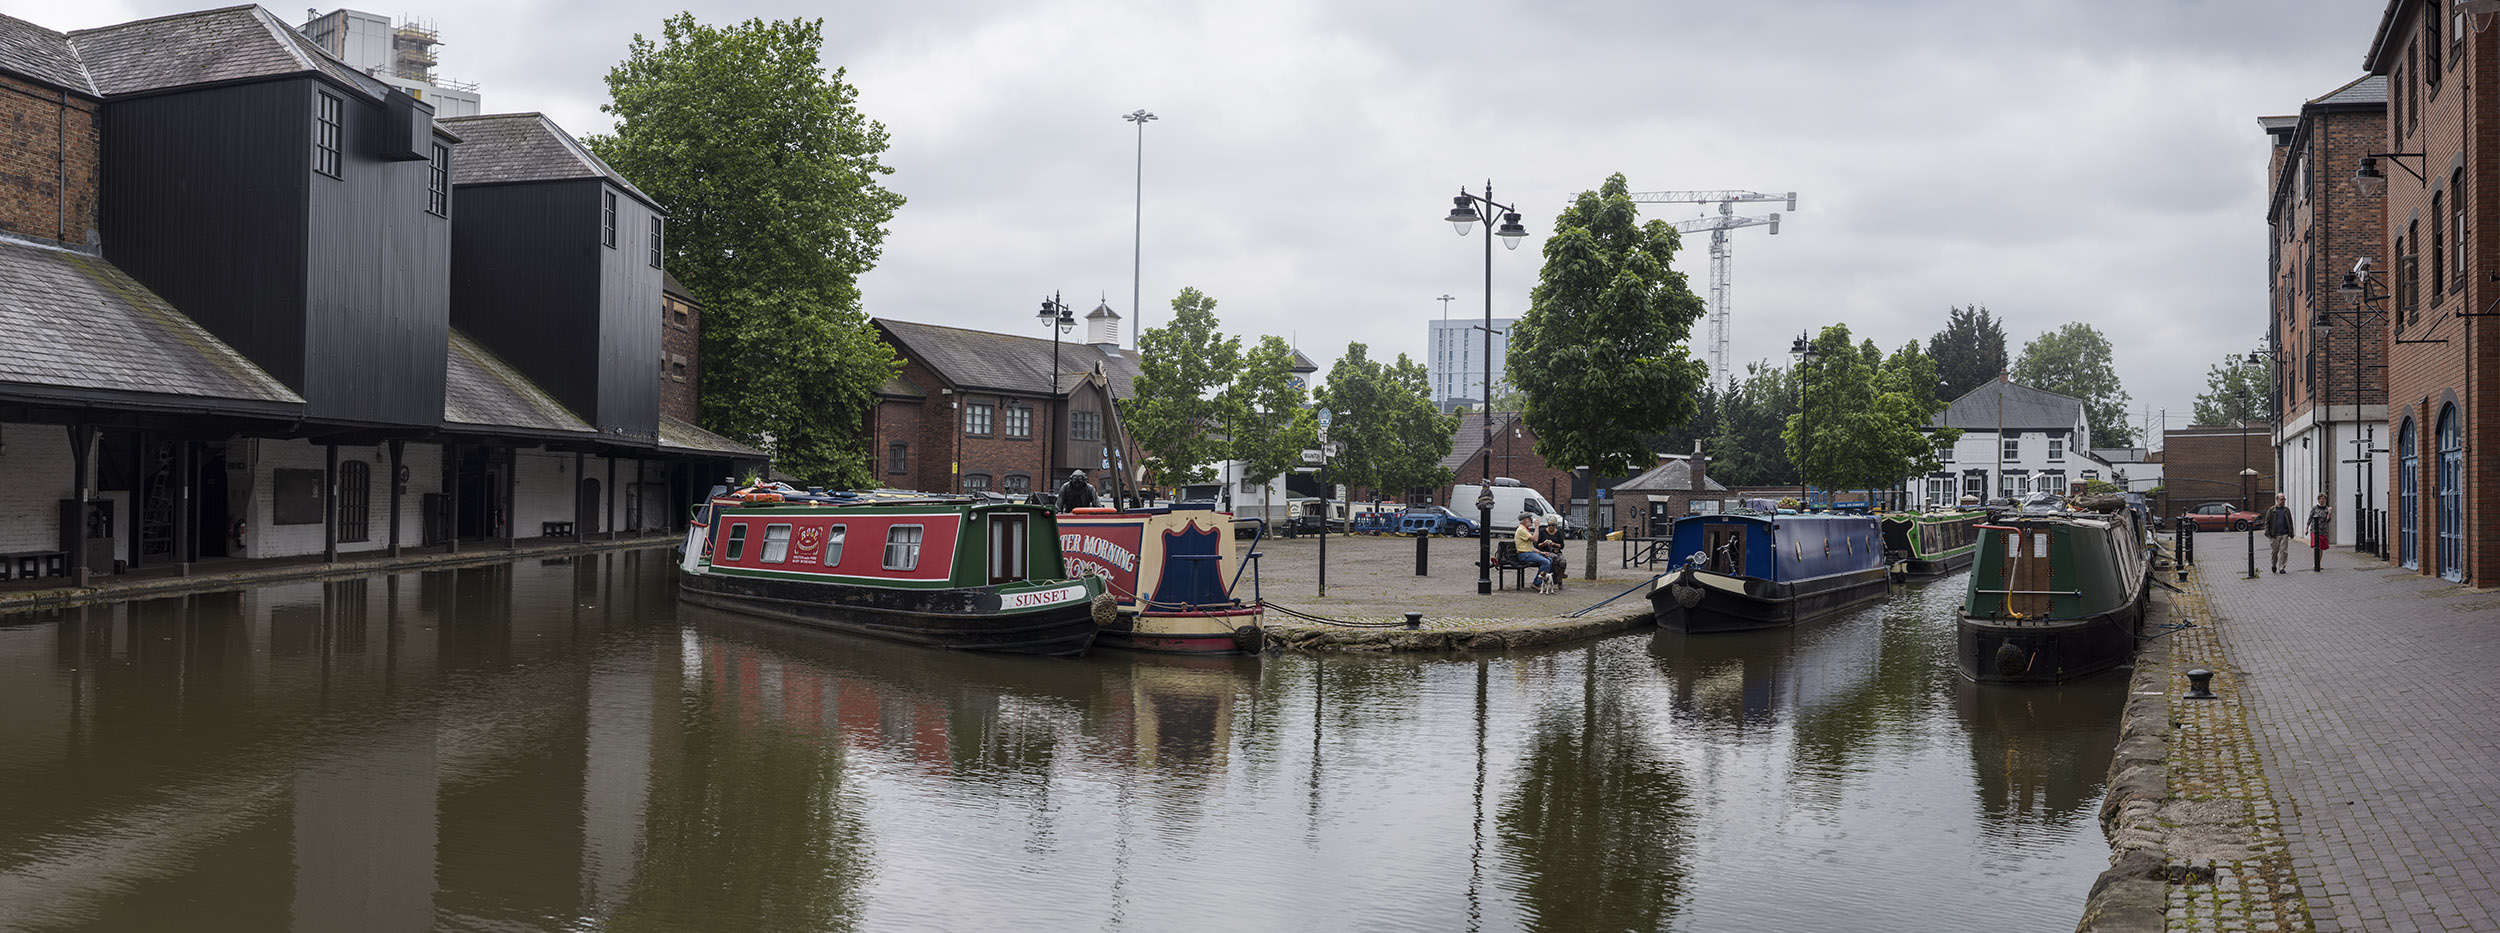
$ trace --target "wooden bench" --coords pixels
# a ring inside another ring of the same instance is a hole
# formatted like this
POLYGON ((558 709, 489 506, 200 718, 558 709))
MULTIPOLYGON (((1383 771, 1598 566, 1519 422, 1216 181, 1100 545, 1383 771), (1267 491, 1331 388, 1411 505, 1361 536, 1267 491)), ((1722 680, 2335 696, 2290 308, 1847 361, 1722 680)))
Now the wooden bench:
POLYGON ((547 521, 542 523, 542 537, 571 536, 574 532, 574 523, 570 521, 547 521))
MULTIPOLYGON (((1526 589, 1528 585, 1527 571, 1533 566, 1520 559, 1515 543, 1504 541, 1496 545, 1493 575, 1501 589, 1526 589), (1513 575, 1505 582, 1501 576, 1502 572, 1509 572, 1513 575)), ((1555 583, 1557 589, 1561 589, 1563 580, 1567 575, 1567 560, 1561 555, 1552 555, 1555 564, 1548 578, 1555 583)))

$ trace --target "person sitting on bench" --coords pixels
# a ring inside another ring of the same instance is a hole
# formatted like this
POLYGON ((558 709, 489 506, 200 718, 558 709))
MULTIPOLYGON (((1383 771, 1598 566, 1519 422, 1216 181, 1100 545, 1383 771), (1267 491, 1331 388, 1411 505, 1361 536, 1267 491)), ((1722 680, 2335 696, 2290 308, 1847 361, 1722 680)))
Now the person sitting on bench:
POLYGON ((1560 515, 1549 513, 1542 517, 1541 524, 1536 537, 1536 550, 1546 556, 1553 572, 1553 590, 1559 592, 1563 579, 1568 576, 1567 563, 1564 553, 1564 536, 1562 520, 1560 515))
POLYGON ((1536 567, 1538 572, 1533 583, 1540 593, 1544 592, 1548 575, 1553 566, 1553 559, 1538 548, 1536 517, 1532 514, 1523 512, 1519 515, 1513 538, 1518 560, 1523 564, 1536 567))

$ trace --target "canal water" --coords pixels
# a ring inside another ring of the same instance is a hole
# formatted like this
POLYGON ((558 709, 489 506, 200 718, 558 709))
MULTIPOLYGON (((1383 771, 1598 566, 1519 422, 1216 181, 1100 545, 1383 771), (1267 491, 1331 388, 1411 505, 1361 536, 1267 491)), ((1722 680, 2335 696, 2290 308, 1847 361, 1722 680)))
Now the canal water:
POLYGON ((1076 661, 959 655, 855 639, 678 605, 665 552, 644 551, 0 616, 0 929, 21 930, 1724 930, 2069 930, 2107 853, 2094 819, 2125 688, 2122 675, 2059 690, 1978 690, 1954 675, 1951 612, 1961 580, 1899 591, 1881 607, 1799 631, 1701 638, 1639 633, 1573 649, 1469 659, 1341 656, 1189 659, 1107 652, 1076 661))

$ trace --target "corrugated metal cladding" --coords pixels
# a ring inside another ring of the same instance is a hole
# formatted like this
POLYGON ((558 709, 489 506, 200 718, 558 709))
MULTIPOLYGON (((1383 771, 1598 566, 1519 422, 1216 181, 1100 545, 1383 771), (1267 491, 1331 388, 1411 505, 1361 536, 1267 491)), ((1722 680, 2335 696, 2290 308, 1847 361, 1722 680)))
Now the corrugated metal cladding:
POLYGON ((455 188, 452 303, 454 324, 545 389, 561 403, 606 434, 656 438, 659 388, 655 373, 660 351, 661 270, 650 266, 639 232, 647 229, 654 212, 632 197, 617 197, 618 245, 603 246, 602 193, 614 190, 597 178, 459 186, 455 188))
POLYGON ((102 205, 106 257, 305 397, 311 419, 432 427, 441 421, 448 332, 449 219, 426 212, 429 163, 385 161, 377 148, 389 109, 380 101, 303 76, 106 102, 102 205), (312 122, 323 93, 344 102, 340 178, 312 172, 312 122))

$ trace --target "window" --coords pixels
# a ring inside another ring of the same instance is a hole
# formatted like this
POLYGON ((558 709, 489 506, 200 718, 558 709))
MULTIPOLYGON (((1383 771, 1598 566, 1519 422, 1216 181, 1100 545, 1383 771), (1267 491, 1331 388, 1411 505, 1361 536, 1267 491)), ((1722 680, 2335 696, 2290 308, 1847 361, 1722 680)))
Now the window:
POLYGON ((987 436, 992 433, 993 412, 994 406, 988 403, 969 403, 966 405, 965 430, 966 434, 987 436))
POLYGON ((1025 494, 1031 492, 1031 479, 1028 475, 1020 474, 1009 474, 1003 479, 1002 491, 1011 494, 1025 494))
POLYGON ((662 267, 662 219, 656 215, 649 218, 647 240, 648 262, 649 266, 656 269, 662 267))
POLYGON ((369 540, 370 465, 360 459, 341 463, 338 476, 340 499, 338 526, 338 540, 345 542, 361 542, 369 540))
POLYGON ((1939 507, 1953 504, 1955 500, 1954 489, 1954 479, 1950 476, 1932 476, 1927 479, 1926 494, 1928 504, 1932 507, 1939 507))
POLYGON ((841 561, 847 526, 842 524, 829 527, 825 548, 821 560, 822 565, 829 568, 837 566, 841 561))
POLYGON ((730 536, 725 558, 729 561, 736 561, 741 559, 747 534, 747 523, 743 522, 731 523, 729 530, 730 536))
POLYGON ((2041 491, 2053 493, 2059 495, 2065 495, 2068 491, 2066 478, 2061 474, 2043 474, 2039 479, 2039 487, 2041 491))
POLYGON ((1955 444, 1951 441, 1938 439, 1933 442, 1935 459, 1941 462, 1952 462, 1955 444))
POLYGON ((2009 436, 2001 439, 2001 453, 2002 459, 2011 460, 2016 460, 2020 458, 2020 439, 2016 436, 2009 436))
POLYGON ((1030 438, 1032 433, 1033 409, 1025 406, 1011 406, 1006 409, 1004 415, 1005 435, 1012 438, 1030 438))
POLYGON ((1097 411, 1071 411, 1070 416, 1070 438, 1077 440, 1101 440, 1101 414, 1097 411))
POLYGON ((326 92, 317 92, 317 109, 315 131, 314 167, 317 172, 335 178, 342 177, 342 156, 341 152, 343 108, 341 99, 326 92))
POLYGON ((2423 75, 2426 82, 2435 92, 2441 81, 2441 39, 2442 18, 2434 13, 2423 17, 2425 36, 2423 55, 2423 75))
POLYGON ((786 561, 791 536, 792 526, 786 523, 775 523, 767 526, 760 561, 767 563, 782 563, 786 561))
POLYGON ((982 473, 973 473, 964 475, 962 486, 964 491, 977 493, 990 491, 991 483, 990 475, 982 473))
POLYGON ((907 471, 907 461, 908 445, 904 443, 894 443, 888 446, 888 473, 900 474, 907 471))
POLYGON ((2065 460, 2065 449, 2066 439, 2057 437, 2052 437, 2047 440, 2048 450, 2048 460, 2053 462, 2065 460))
POLYGON ((601 193, 602 213, 602 241, 605 246, 612 249, 617 247, 617 197, 615 191, 603 189, 601 193))
MULTIPOLYGON (((2466 282, 2466 272, 2468 264, 2466 250, 2466 212, 2461 205, 2454 205, 2449 213, 2450 231, 2447 242, 2452 255, 2449 264, 2455 290, 2463 292, 2466 282)), ((2462 167, 2452 172, 2450 189, 2462 198, 2464 181, 2462 167)))
POLYGON ((885 549, 883 567, 888 570, 910 571, 916 569, 919 558, 924 528, 920 525, 898 525, 890 528, 885 549))
POLYGON ((435 144, 431 149, 427 211, 437 216, 447 216, 448 206, 449 152, 447 147, 435 144))
POLYGON ((1963 491, 1964 495, 1984 500, 1987 492, 1986 482, 1987 478, 1985 473, 1972 472, 1964 474, 1963 491))
POLYGON ((1000 514, 989 517, 989 582, 994 585, 1025 580, 1028 575, 1030 540, 1027 516, 1020 514, 1000 514))
POLYGON ((676 381, 682 383, 687 381, 687 365, 683 356, 674 356, 671 362, 672 378, 676 381))
POLYGON ((2432 228, 2430 287, 2432 302, 2435 306, 2446 291, 2445 262, 2445 248, 2446 192, 2435 192, 2432 197, 2431 215, 2433 219, 2432 228))

